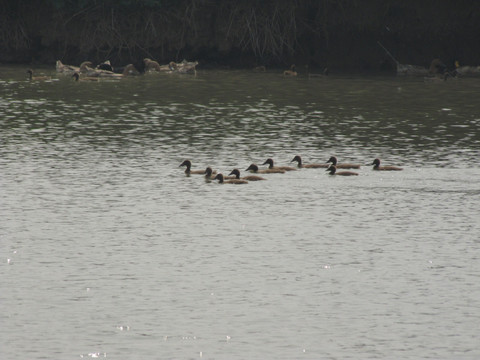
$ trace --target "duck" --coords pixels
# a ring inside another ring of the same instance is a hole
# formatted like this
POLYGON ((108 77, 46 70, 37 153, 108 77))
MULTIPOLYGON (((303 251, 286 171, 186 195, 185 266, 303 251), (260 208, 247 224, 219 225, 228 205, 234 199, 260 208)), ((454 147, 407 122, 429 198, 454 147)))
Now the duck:
POLYGON ((28 75, 28 79, 31 81, 42 81, 49 80, 52 78, 49 76, 33 76, 33 70, 31 69, 29 69, 26 71, 28 75))
POLYGON ((114 69, 109 60, 107 60, 102 63, 97 65, 96 68, 96 69, 100 70, 111 71, 109 72, 114 72, 114 69))
POLYGON ((123 69, 119 68, 116 70, 120 71, 121 69, 121 74, 124 76, 131 76, 140 75, 140 73, 134 65, 135 64, 127 64, 123 69))
POLYGON ((58 73, 73 74, 74 72, 78 72, 80 70, 79 67, 75 67, 77 66, 63 64, 61 60, 57 60, 56 63, 56 70, 58 73))
POLYGON ((447 71, 447 67, 441 60, 437 58, 438 59, 433 59, 430 65, 429 69, 429 73, 432 74, 442 74, 442 75, 447 71))
POLYGON ((219 180, 219 183, 224 184, 248 184, 248 181, 240 179, 224 180, 224 178, 223 174, 219 173, 219 175, 218 173, 214 179, 215 180, 219 180))
POLYGON ((295 64, 292 64, 289 70, 285 70, 283 73, 284 76, 297 76, 297 73, 295 69, 295 64))
POLYGON ((143 59, 145 66, 145 72, 157 71, 161 71, 161 69, 159 63, 155 61, 148 58, 143 59))
POLYGON ((292 171, 296 170, 295 168, 288 166, 274 166, 274 164, 273 159, 269 158, 261 165, 264 165, 269 164, 269 169, 278 169, 286 171, 292 171))
POLYGON ((336 172, 337 168, 335 165, 331 164, 327 169, 326 171, 329 171, 330 176, 331 175, 350 176, 358 176, 359 174, 355 172, 351 171, 342 171, 336 172))
POLYGON ((185 160, 179 165, 179 167, 186 166, 185 174, 187 175, 196 174, 204 175, 205 174, 205 170, 191 170, 192 163, 191 162, 189 159, 185 160))
POLYGON ((80 70, 78 71, 82 74, 85 74, 90 77, 104 77, 112 79, 119 79, 123 77, 123 76, 124 75, 115 73, 113 71, 98 69, 100 68, 92 68, 93 64, 89 61, 84 61, 80 66, 80 70))
POLYGON ((319 78, 324 78, 328 76, 329 74, 329 70, 326 66, 324 69, 322 72, 323 73, 310 73, 309 68, 310 70, 309 65, 305 65, 307 73, 307 77, 310 78, 314 77, 319 78))
POLYGON ((336 166, 337 169, 360 169, 361 165, 357 164, 347 164, 349 163, 339 164, 337 163, 337 159, 335 156, 331 156, 327 163, 331 163, 332 165, 336 166))
MULTIPOLYGON (((208 180, 214 180, 215 176, 216 176, 217 172, 216 170, 212 170, 212 168, 211 167, 207 167, 205 170, 204 175, 205 173, 205 179, 208 180)), ((234 179, 234 177, 224 177, 224 179, 234 179)))
POLYGON ((393 166, 380 166, 380 160, 381 159, 375 158, 371 165, 375 165, 373 166, 373 170, 386 171, 400 171, 404 169, 399 167, 393 166))
POLYGON ((457 59, 454 64, 455 64, 455 70, 453 70, 453 76, 473 74, 477 74, 480 73, 480 66, 461 66, 459 61, 457 59))
POLYGON ((270 169, 259 169, 257 165, 256 164, 252 164, 244 171, 250 171, 254 173, 266 174, 271 173, 285 173, 285 170, 277 169, 278 168, 270 169))
POLYGON ((72 75, 72 79, 73 77, 75 81, 99 81, 99 78, 97 77, 90 77, 88 76, 84 77, 80 77, 80 76, 78 72, 76 72, 72 75))
POLYGON ((292 162, 296 161, 298 164, 298 168, 326 168, 330 165, 326 164, 304 164, 303 165, 301 156, 297 155, 290 161, 292 162))
POLYGON ((267 180, 264 178, 259 176, 253 175, 246 176, 244 177, 240 177, 240 171, 236 168, 232 170, 232 172, 228 175, 234 175, 234 178, 248 181, 256 181, 267 180))

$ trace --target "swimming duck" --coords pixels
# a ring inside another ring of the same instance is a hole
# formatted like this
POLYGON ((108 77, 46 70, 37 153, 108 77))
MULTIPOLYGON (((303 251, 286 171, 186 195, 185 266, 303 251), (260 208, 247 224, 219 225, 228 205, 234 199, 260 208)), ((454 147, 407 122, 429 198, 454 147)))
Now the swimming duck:
POLYGON ((28 79, 32 81, 42 81, 49 80, 52 78, 49 76, 33 76, 33 70, 31 69, 29 69, 26 71, 28 75, 28 79))
POLYGON ((292 64, 289 70, 285 70, 283 73, 284 76, 297 76, 297 72, 295 70, 295 64, 292 64))
POLYGON ((399 171, 404 169, 399 167, 393 166, 380 166, 380 159, 376 158, 372 163, 373 166, 374 164, 373 170, 388 171, 399 171))
MULTIPOLYGON (((205 173, 205 179, 208 180, 214 180, 215 177, 217 173, 216 169, 214 172, 211 167, 207 167, 205 170, 204 175, 205 173)), ((234 179, 234 177, 224 177, 224 179, 234 179)))
POLYGON ((239 179, 235 179, 224 181, 224 177, 223 174, 219 173, 219 175, 218 173, 214 179, 215 180, 219 180, 219 183, 224 184, 248 184, 248 181, 239 179))
POLYGON ((256 164, 252 164, 244 171, 250 171, 254 173, 259 173, 263 174, 272 173, 285 173, 285 170, 277 169, 278 168, 270 169, 259 169, 257 165, 256 164))
POLYGON ((269 169, 278 169, 286 171, 292 171, 296 170, 295 168, 288 166, 274 166, 274 164, 273 159, 269 158, 261 165, 269 164, 269 169))
POLYGON ((327 163, 332 163, 332 165, 336 166, 337 169, 358 169, 362 166, 361 165, 355 164, 347 164, 349 163, 339 164, 337 163, 337 159, 335 156, 331 156, 327 163))
POLYGON ((188 160, 184 160, 179 166, 179 167, 186 166, 185 174, 187 175, 196 174, 201 174, 201 175, 205 174, 205 171, 203 170, 191 170, 191 168, 192 164, 191 161, 187 159, 188 160))
POLYGON ((302 162, 302 158, 298 155, 291 160, 291 162, 292 162, 296 161, 298 164, 298 168, 326 168, 330 165, 326 164, 303 164, 302 162))
POLYGON ((355 172, 349 171, 341 171, 337 172, 336 170, 337 170, 336 166, 332 164, 332 165, 329 166, 326 171, 329 171, 329 174, 332 175, 351 176, 358 176, 359 174, 355 172))
POLYGON ((85 76, 87 77, 81 77, 80 79, 80 76, 78 72, 76 72, 71 76, 73 77, 75 81, 99 81, 99 78, 97 77, 91 77, 85 76))
POLYGON ((264 178, 259 176, 253 175, 251 175, 243 177, 240 178, 240 171, 237 169, 233 169, 231 173, 228 175, 234 175, 234 178, 249 181, 254 181, 267 180, 264 178))

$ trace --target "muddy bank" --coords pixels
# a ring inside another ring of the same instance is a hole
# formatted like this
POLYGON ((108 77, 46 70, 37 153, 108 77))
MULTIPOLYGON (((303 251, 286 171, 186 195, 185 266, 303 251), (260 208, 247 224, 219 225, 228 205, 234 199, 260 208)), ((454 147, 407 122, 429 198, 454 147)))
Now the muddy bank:
POLYGON ((451 68, 457 59, 461 64, 480 64, 480 50, 477 36, 480 32, 480 2, 466 1, 384 1, 380 0, 360 1, 343 0, 299 1, 269 1, 165 0, 132 0, 112 1, 78 0, 23 1, 5 0, 0 8, 0 63, 53 64, 59 58, 65 63, 77 64, 88 59, 95 63, 110 59, 113 64, 122 65, 129 63, 141 64, 143 58, 148 57, 164 63, 186 59, 199 61, 199 67, 220 67, 249 68, 259 65, 283 68, 295 63, 299 69, 308 64, 311 69, 328 68, 339 71, 393 71, 393 61, 377 43, 381 42, 399 62, 427 66, 433 58, 440 58, 451 68))

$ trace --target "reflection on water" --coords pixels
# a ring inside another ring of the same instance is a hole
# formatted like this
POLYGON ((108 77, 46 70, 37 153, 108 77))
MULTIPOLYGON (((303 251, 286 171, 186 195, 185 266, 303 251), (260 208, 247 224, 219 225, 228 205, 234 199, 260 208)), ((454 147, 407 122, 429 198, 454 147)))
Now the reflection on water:
POLYGON ((256 74, 245 72, 199 72, 196 77, 156 75, 94 83, 77 83, 65 76, 46 82, 27 82, 18 68, 0 68, 0 239, 1 264, 0 300, 2 304, 0 358, 27 357, 34 360, 47 357, 166 358, 310 358, 477 358, 480 354, 477 337, 480 314, 478 201, 480 197, 478 78, 435 84, 412 78, 359 77, 332 76, 326 79, 286 78, 276 73, 256 74), (324 162, 333 154, 340 160, 365 164, 354 179, 328 176, 323 169, 303 169, 280 175, 268 173, 267 180, 242 186, 222 186, 197 176, 186 177, 178 164, 190 157, 196 169, 211 166, 224 173, 272 158, 284 166, 298 153, 306 162, 324 162), (372 172, 369 165, 375 157, 406 170, 393 173, 372 172))

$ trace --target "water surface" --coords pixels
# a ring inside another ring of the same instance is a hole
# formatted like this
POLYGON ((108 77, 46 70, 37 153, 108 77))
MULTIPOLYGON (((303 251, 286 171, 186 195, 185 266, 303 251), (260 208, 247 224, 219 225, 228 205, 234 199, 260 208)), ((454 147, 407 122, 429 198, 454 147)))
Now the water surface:
POLYGON ((480 198, 479 78, 469 78, 437 83, 424 82, 422 78, 347 76, 285 78, 276 72, 258 74, 242 71, 201 71, 195 76, 151 75, 115 81, 76 83, 45 68, 36 71, 54 75, 49 82, 27 82, 23 67, 1 67, 0 72, 0 298, 0 358, 5 359, 85 358, 142 359, 333 359, 384 358, 475 359, 480 356, 478 337, 480 318, 480 231, 478 206, 480 198), (328 176, 323 169, 304 169, 284 174, 266 174, 267 181, 238 186, 207 182, 200 176, 186 177, 179 164, 188 157, 196 169, 211 166, 224 173, 272 158, 280 165, 287 165, 297 153, 305 163, 324 162, 333 154, 341 161, 363 164, 357 177, 328 176), (402 172, 374 172, 369 165, 375 157, 404 168, 402 172))

